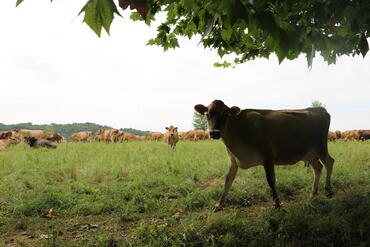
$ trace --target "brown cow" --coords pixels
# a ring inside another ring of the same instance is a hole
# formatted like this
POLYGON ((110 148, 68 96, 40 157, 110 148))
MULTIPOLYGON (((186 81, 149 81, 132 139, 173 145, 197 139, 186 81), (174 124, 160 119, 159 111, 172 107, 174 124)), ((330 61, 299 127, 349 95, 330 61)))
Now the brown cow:
POLYGON ((165 126, 166 132, 163 137, 164 142, 165 142, 173 149, 175 149, 176 145, 179 140, 178 132, 178 128, 171 125, 172 126, 166 127, 165 126))
POLYGON ((336 130, 335 133, 335 138, 337 139, 341 139, 342 137, 342 132, 338 130, 336 130))
POLYGON ((45 138, 50 141, 59 143, 62 142, 63 138, 60 134, 56 133, 52 133, 52 136, 50 137, 45 138))
POLYGON ((359 130, 359 140, 363 141, 368 140, 370 139, 370 130, 359 130))
POLYGON ((324 108, 319 107, 296 110, 268 110, 246 109, 242 110, 238 107, 234 106, 230 108, 219 100, 215 100, 207 107, 200 104, 194 107, 197 112, 207 117, 209 130, 211 138, 216 139, 221 138, 227 149, 229 160, 229 171, 225 180, 224 191, 218 202, 215 205, 215 209, 220 208, 232 184, 237 172, 238 168, 247 169, 254 166, 263 165, 268 183, 271 189, 273 199, 276 207, 280 207, 280 201, 275 188, 275 172, 274 165, 294 164, 301 160, 309 163, 314 171, 314 180, 312 188, 312 195, 318 194, 318 186, 322 168, 320 161, 325 165, 327 171, 325 188, 328 196, 333 194, 330 181, 334 160, 329 154, 327 148, 327 139, 330 120, 330 116, 324 108))
POLYGON ((79 132, 72 134, 72 141, 75 142, 89 142, 91 141, 92 131, 83 131, 79 132))
POLYGON ((7 139, 11 137, 12 135, 12 131, 0 131, 0 139, 7 139))
POLYGON ((25 142, 29 144, 29 146, 33 148, 42 147, 52 148, 56 148, 56 145, 52 142, 48 140, 44 139, 38 139, 34 137, 25 137, 25 142))

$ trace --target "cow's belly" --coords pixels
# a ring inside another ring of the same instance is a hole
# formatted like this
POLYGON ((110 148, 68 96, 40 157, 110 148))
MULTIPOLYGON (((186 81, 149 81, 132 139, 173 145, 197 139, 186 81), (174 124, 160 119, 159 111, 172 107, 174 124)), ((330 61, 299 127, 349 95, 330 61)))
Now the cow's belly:
POLYGON ((263 164, 263 160, 261 156, 254 150, 252 149, 244 149, 242 150, 237 150, 233 152, 233 155, 235 159, 238 166, 239 167, 243 169, 248 169, 248 168, 263 164))

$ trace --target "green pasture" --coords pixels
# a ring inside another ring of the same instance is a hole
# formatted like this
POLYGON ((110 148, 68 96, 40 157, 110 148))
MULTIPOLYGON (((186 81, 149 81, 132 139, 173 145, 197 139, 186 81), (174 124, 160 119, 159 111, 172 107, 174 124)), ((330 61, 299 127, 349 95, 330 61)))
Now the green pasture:
POLYGON ((320 183, 319 196, 309 199, 313 176, 312 171, 301 163, 295 165, 276 167, 277 187, 283 209, 277 210, 269 208, 273 204, 262 166, 239 171, 222 211, 212 212, 212 207, 222 192, 224 178, 227 171, 227 155, 222 142, 209 140, 197 142, 180 142, 174 152, 163 142, 135 142, 111 144, 95 143, 67 143, 58 145, 57 149, 32 149, 22 143, 0 152, 0 246, 285 246, 370 246, 370 142, 338 142, 329 144, 329 151, 335 162, 332 178, 334 198, 326 199, 323 187, 325 168, 320 183), (53 217, 44 217, 51 208, 58 214, 53 217))

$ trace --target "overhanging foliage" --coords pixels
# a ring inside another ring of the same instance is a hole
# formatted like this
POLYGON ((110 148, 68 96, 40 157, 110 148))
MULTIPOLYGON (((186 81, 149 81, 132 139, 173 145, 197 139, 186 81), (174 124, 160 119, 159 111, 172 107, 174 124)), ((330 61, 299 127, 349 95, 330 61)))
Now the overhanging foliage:
MULTIPOLYGON (((114 14, 120 15, 116 5, 120 6, 123 10, 129 7, 138 11, 131 15, 132 20, 145 20, 148 26, 158 12, 166 12, 167 18, 157 29, 157 36, 149 41, 148 44, 161 46, 165 49, 179 47, 178 37, 183 36, 191 38, 195 35, 201 35, 201 42, 205 48, 216 49, 221 58, 225 55, 235 56, 232 62, 217 63, 214 65, 224 67, 237 64, 260 57, 267 58, 273 53, 277 55, 280 64, 284 59, 295 59, 302 53, 306 55, 309 67, 311 67, 314 56, 318 51, 328 64, 335 63, 337 58, 342 55, 366 55, 369 49, 368 38, 370 34, 370 0, 364 0, 270 0, 130 0, 118 0, 116 4, 115 0, 89 0, 80 12, 85 14, 84 21, 100 37, 102 26, 109 34, 109 28, 114 18, 114 14)), ((20 4, 24 0, 17 0, 16 5, 20 4)))

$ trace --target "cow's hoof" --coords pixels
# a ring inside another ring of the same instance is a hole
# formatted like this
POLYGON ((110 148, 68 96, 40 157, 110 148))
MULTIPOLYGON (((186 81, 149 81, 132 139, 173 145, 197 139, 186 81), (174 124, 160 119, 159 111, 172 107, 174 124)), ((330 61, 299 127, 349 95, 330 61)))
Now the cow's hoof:
POLYGON ((213 206, 212 208, 212 212, 217 212, 222 210, 222 207, 220 206, 213 206))
POLYGON ((279 204, 274 204, 272 207, 272 209, 281 209, 281 205, 279 204))

